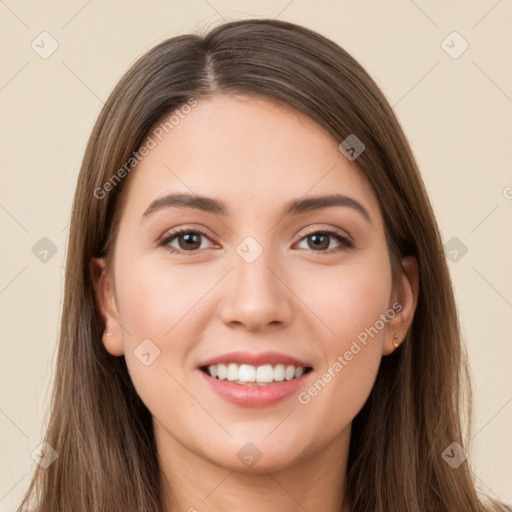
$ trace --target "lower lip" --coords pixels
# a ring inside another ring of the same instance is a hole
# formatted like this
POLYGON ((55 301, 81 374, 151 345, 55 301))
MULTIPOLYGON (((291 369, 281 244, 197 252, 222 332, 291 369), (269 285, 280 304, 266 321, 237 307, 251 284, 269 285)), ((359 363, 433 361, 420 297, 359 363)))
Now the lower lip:
POLYGON ((312 372, 311 370, 307 373, 298 378, 293 379, 289 381, 276 382, 262 386, 256 385, 244 385, 238 384, 225 380, 220 380, 212 377, 200 370, 198 370, 207 384, 220 396, 229 402, 233 403, 240 406, 251 407, 263 407, 272 405, 297 392, 312 372))

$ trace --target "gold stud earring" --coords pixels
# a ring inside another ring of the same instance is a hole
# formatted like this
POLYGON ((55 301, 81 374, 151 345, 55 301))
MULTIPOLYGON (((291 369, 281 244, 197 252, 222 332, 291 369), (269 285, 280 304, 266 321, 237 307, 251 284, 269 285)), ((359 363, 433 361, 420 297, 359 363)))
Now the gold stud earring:
POLYGON ((104 334, 104 336, 112 336, 112 333, 108 331, 107 330, 104 334))
POLYGON ((395 349, 399 347, 400 343, 396 340, 398 340, 398 334, 394 334, 393 344, 395 348, 395 349))

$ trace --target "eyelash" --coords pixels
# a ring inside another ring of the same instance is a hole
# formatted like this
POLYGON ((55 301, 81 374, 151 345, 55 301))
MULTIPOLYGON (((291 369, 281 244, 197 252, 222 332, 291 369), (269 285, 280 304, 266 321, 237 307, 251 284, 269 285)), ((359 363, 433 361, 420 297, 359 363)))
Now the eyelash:
MULTIPOLYGON (((159 246, 163 247, 171 253, 190 256, 196 255, 200 249, 198 249, 187 251, 177 249, 168 245, 172 240, 184 234, 198 234, 209 239, 209 237, 206 233, 199 229, 185 229, 187 228, 168 233, 158 244, 159 246)), ((299 242, 310 236, 317 234, 326 235, 335 238, 341 245, 333 249, 315 251, 311 249, 312 252, 331 255, 346 251, 354 247, 353 243, 349 238, 344 236, 333 230, 318 230, 308 233, 299 240, 299 242)))

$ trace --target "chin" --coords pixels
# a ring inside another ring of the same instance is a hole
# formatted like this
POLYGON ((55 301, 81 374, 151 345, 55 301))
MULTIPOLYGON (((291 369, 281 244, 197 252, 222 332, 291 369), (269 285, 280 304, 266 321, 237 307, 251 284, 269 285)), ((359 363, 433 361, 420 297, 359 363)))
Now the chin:
POLYGON ((265 439, 260 437, 258 441, 253 442, 249 441, 243 442, 235 441, 233 447, 224 445, 221 449, 220 457, 218 452, 206 454, 206 457, 212 464, 223 467, 234 472, 248 474, 266 474, 286 469, 297 463, 303 453, 297 451, 297 446, 304 446, 304 443, 292 442, 284 444, 281 439, 276 439, 278 445, 274 442, 265 441, 265 439))

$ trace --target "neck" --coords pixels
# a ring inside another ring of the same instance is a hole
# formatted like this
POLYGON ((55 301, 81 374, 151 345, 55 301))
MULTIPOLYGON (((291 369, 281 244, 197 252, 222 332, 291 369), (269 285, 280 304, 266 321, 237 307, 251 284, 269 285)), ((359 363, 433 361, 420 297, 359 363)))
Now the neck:
POLYGON ((242 510, 246 512, 295 512, 299 510, 321 510, 326 512, 350 512, 346 508, 342 511, 342 507, 350 433, 350 424, 337 438, 290 463, 277 468, 265 467, 263 459, 245 472, 222 466, 191 451, 180 443, 156 423, 155 434, 164 483, 165 512, 230 512, 234 510, 242 510))

